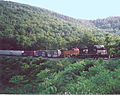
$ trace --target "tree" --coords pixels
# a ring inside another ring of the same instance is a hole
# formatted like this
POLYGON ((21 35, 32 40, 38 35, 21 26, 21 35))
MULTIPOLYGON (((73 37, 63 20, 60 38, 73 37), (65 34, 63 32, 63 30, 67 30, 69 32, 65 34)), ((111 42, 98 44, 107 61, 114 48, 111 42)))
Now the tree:
POLYGON ((84 34, 82 39, 82 43, 86 46, 88 47, 88 48, 90 52, 92 48, 96 43, 96 39, 92 34, 88 33, 86 34, 84 34))
POLYGON ((113 50, 115 50, 114 47, 115 42, 114 44, 114 38, 112 36, 112 34, 111 36, 108 32, 105 37, 105 45, 107 49, 109 55, 112 56, 113 55, 115 51, 113 50))

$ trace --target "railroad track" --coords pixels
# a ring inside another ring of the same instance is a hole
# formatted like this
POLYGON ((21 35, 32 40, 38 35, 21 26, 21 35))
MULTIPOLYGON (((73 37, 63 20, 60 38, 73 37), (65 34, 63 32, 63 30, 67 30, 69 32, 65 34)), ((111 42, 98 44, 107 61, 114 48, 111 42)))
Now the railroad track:
MULTIPOLYGON (((35 59, 39 57, 27 56, 8 56, 0 55, 0 57, 7 57, 12 58, 17 57, 15 58, 22 57, 26 57, 31 59, 35 59)), ((51 60, 56 60, 58 61, 64 59, 66 58, 49 58, 45 57, 46 59, 51 60)), ((110 59, 115 60, 117 58, 111 58, 107 59, 109 58, 104 58, 104 61, 106 61, 110 59)), ((79 61, 83 60, 85 59, 76 58, 78 62, 79 61)), ((84 58, 87 59, 95 59, 93 58, 84 58)), ((72 58, 67 58, 70 59, 72 58)))

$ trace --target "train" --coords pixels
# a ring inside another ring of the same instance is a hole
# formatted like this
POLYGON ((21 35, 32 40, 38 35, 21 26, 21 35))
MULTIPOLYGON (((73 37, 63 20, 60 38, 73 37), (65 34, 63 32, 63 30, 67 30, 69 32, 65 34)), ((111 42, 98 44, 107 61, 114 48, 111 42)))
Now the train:
POLYGON ((42 50, 28 51, 12 50, 0 50, 0 55, 3 56, 29 56, 40 57, 55 58, 60 58, 69 57, 82 58, 80 59, 85 58, 93 58, 104 57, 102 58, 108 57, 108 55, 107 51, 104 46, 105 45, 94 45, 90 50, 88 47, 80 48, 64 49, 59 49, 53 50, 55 49, 51 50, 42 50))

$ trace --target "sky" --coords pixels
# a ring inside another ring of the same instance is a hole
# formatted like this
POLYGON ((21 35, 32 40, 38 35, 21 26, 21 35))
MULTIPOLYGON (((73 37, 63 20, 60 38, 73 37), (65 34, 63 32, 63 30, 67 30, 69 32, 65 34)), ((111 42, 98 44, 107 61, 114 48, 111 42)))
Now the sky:
POLYGON ((12 1, 30 5, 35 6, 42 8, 48 9, 54 11, 58 13, 72 17, 80 19, 85 19, 92 20, 102 18, 100 19, 105 18, 111 16, 120 16, 120 0, 6 0, 8 1, 12 1))

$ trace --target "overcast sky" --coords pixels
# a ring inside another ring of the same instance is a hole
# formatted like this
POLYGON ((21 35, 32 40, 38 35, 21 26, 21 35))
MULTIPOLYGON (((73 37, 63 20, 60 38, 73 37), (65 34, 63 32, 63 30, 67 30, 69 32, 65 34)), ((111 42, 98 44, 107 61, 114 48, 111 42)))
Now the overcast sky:
POLYGON ((27 4, 40 7, 43 8, 45 8, 62 14, 76 18, 85 19, 89 19, 89 20, 101 18, 105 18, 109 16, 120 16, 120 0, 8 0, 11 1, 27 4))

